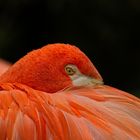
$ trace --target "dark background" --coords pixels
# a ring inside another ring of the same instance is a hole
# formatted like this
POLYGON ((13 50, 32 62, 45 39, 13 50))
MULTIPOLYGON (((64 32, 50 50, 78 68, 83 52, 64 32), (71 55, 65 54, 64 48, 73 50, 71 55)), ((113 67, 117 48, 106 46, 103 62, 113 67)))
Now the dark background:
POLYGON ((61 42, 68 43, 76 45, 87 54, 96 66, 99 71, 104 79, 105 83, 121 89, 127 91, 131 92, 139 96, 140 90, 140 32, 140 0, 70 0, 10 0, 0 0, 0 57, 5 59, 13 63, 28 52, 33 49, 38 48, 46 44, 50 43, 61 42))

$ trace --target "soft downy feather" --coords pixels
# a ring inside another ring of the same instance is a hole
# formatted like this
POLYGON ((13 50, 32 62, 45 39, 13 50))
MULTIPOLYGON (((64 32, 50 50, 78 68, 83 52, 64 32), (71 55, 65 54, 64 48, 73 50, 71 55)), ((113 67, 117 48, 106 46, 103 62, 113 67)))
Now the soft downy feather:
POLYGON ((124 92, 108 86, 82 87, 69 89, 52 94, 50 94, 36 90, 24 85, 20 84, 0 84, 0 140, 40 140, 105 140, 117 140, 121 139, 128 140, 140 140, 140 100, 137 98, 124 92))

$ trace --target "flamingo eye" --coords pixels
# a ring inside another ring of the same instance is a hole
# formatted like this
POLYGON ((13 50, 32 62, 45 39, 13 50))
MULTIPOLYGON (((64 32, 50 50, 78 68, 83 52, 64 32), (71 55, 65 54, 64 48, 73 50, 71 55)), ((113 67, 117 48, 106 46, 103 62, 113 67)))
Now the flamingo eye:
POLYGON ((71 66, 66 66, 65 69, 66 73, 71 76, 75 74, 76 73, 76 69, 75 69, 71 66))

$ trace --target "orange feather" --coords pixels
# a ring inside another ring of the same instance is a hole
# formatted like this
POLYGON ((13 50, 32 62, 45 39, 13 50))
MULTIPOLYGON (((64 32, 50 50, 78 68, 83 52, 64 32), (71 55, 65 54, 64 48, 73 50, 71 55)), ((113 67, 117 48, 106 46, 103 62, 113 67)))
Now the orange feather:
MULTIPOLYGON (((7 72, 1 77, 0 90, 0 140, 94 140, 122 140, 120 139, 129 140, 140 140, 140 99, 120 90, 104 85, 85 86, 79 87, 70 87, 66 89, 62 88, 58 91, 52 94, 42 90, 34 89, 28 85, 14 81, 9 82, 10 77, 8 78, 9 74, 7 72), (4 76, 6 76, 8 81, 4 80, 4 76)), ((93 75, 95 74, 96 70, 93 66, 90 70, 95 70, 93 75)), ((97 71, 96 76, 100 79, 97 71)), ((83 73, 87 72, 83 70, 83 73)))
POLYGON ((8 71, 8 69, 11 65, 11 64, 4 60, 0 59, 0 75, 2 75, 7 69, 8 71))
POLYGON ((97 86, 96 88, 92 87, 72 89, 52 94, 47 94, 44 92, 38 91, 24 85, 18 84, 1 84, 0 87, 1 91, 0 92, 0 140, 12 139, 17 140, 27 140, 25 139, 34 140, 34 139, 41 140, 50 140, 48 139, 57 140, 74 140, 72 139, 81 140, 92 140, 93 138, 97 140, 103 139, 104 140, 121 139, 125 139, 140 140, 140 100, 133 96, 119 90, 112 88, 108 86, 97 86))

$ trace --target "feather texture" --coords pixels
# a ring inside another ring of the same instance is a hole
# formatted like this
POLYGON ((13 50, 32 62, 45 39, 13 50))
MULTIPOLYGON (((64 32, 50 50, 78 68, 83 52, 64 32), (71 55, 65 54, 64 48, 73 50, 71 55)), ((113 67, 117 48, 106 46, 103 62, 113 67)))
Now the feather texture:
POLYGON ((128 140, 140 140, 140 100, 132 95, 108 86, 85 87, 73 88, 69 89, 52 94, 47 94, 46 92, 42 92, 21 84, 0 84, 0 140, 65 140, 117 140, 121 139, 128 140))

